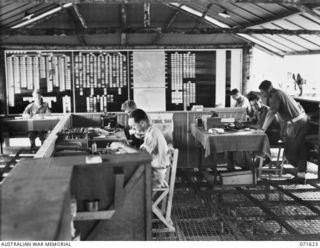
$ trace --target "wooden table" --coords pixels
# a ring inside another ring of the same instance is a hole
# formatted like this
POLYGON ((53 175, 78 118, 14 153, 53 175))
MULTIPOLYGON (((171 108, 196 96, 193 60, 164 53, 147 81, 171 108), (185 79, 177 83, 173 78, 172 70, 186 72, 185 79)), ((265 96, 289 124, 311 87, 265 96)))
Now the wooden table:
POLYGON ((22 160, 4 181, 1 188, 1 225, 0 240, 71 240, 70 228, 71 224, 70 195, 74 196, 77 200, 78 210, 76 226, 77 230, 81 231, 81 238, 87 240, 151 240, 151 168, 150 163, 151 157, 146 151, 133 154, 109 155, 101 155, 103 162, 95 164, 86 164, 87 156, 57 157, 22 160), (99 212, 86 212, 85 200, 99 199, 99 212))
POLYGON ((3 131, 12 133, 34 131, 45 131, 52 130, 60 120, 62 116, 59 115, 55 116, 45 116, 42 120, 42 118, 21 119, 23 118, 14 119, 10 118, 4 118, 2 122, 3 122, 4 128, 3 126, 3 131))
POLYGON ((191 126, 191 132, 193 136, 201 145, 204 150, 204 157, 209 157, 212 153, 214 160, 213 165, 215 176, 215 181, 216 183, 217 169, 217 153, 244 151, 242 152, 253 152, 261 154, 266 154, 270 156, 270 147, 267 135, 263 132, 253 130, 247 131, 241 130, 237 131, 227 132, 223 134, 211 134, 206 130, 202 128, 196 127, 194 123, 191 126))

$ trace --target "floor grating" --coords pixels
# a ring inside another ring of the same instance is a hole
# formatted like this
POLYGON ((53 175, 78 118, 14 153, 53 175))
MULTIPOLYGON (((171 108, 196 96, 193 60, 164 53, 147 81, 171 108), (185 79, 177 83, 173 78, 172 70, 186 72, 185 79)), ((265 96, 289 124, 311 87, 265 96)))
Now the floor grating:
MULTIPOLYGON (((271 186, 269 194, 262 193, 265 189, 265 185, 257 185, 254 187, 242 187, 242 189, 247 191, 250 195, 270 209, 276 217, 284 221, 300 234, 295 234, 289 233, 278 221, 269 215, 235 188, 230 187, 226 188, 204 188, 200 186, 200 180, 196 177, 199 175, 197 170, 188 170, 185 174, 185 178, 179 175, 179 181, 184 187, 176 188, 173 201, 172 218, 176 229, 176 233, 153 233, 153 240, 175 241, 173 240, 208 241, 247 240, 265 241, 306 240, 319 240, 320 234, 320 217, 307 207, 297 202, 292 198, 272 187, 271 186)), ((312 204, 320 210, 320 191, 316 191, 313 186, 306 184, 288 184, 280 184, 283 189, 312 204)))

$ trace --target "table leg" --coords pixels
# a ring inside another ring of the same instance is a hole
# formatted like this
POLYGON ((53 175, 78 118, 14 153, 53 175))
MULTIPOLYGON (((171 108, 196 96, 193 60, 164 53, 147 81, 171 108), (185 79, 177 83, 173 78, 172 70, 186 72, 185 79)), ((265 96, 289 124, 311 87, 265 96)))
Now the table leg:
POLYGON ((214 151, 213 158, 213 162, 214 178, 214 184, 217 185, 217 176, 218 172, 217 170, 218 158, 218 154, 215 152, 214 151))
POLYGON ((235 170, 234 165, 234 154, 233 152, 229 152, 228 150, 227 155, 227 167, 229 171, 233 171, 235 170))
POLYGON ((202 150, 204 150, 201 144, 199 143, 197 143, 198 149, 198 160, 197 158, 198 162, 198 169, 200 170, 202 167, 202 156, 204 155, 204 151, 202 150))

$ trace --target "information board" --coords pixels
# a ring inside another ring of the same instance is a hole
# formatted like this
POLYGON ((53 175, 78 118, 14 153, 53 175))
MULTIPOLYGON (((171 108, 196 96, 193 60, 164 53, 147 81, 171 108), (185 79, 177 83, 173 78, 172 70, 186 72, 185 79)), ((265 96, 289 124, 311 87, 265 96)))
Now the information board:
POLYGON ((171 51, 166 53, 166 81, 167 85, 166 94, 166 110, 191 110, 193 105, 202 105, 205 107, 214 107, 215 103, 215 75, 216 51, 171 51))
POLYGON ((6 51, 5 55, 6 65, 6 76, 8 107, 8 114, 19 114, 23 112, 25 108, 32 100, 32 93, 34 89, 39 89, 43 96, 43 100, 48 103, 53 113, 54 112, 63 112, 64 109, 69 112, 73 111, 72 105, 64 106, 73 101, 72 84, 72 52, 48 51, 6 51))
POLYGON ((120 111, 122 103, 128 99, 129 80, 128 67, 128 52, 109 52, 102 51, 98 52, 74 52, 74 71, 75 93, 76 112, 97 112, 120 111))

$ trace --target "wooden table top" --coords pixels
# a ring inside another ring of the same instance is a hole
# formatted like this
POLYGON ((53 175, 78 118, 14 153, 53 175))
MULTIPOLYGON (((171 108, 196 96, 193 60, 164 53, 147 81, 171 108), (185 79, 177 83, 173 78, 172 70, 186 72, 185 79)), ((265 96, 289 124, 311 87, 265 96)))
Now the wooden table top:
POLYGON ((100 155, 103 163, 99 164, 86 164, 86 156, 59 157, 55 158, 23 159, 19 163, 12 171, 2 184, 1 207, 1 240, 55 240, 58 231, 64 205, 65 199, 70 193, 70 184, 72 176, 73 166, 85 166, 95 168, 106 166, 130 166, 134 163, 145 164, 149 164, 151 160, 151 156, 145 152, 139 152, 132 154, 110 155, 100 155))

